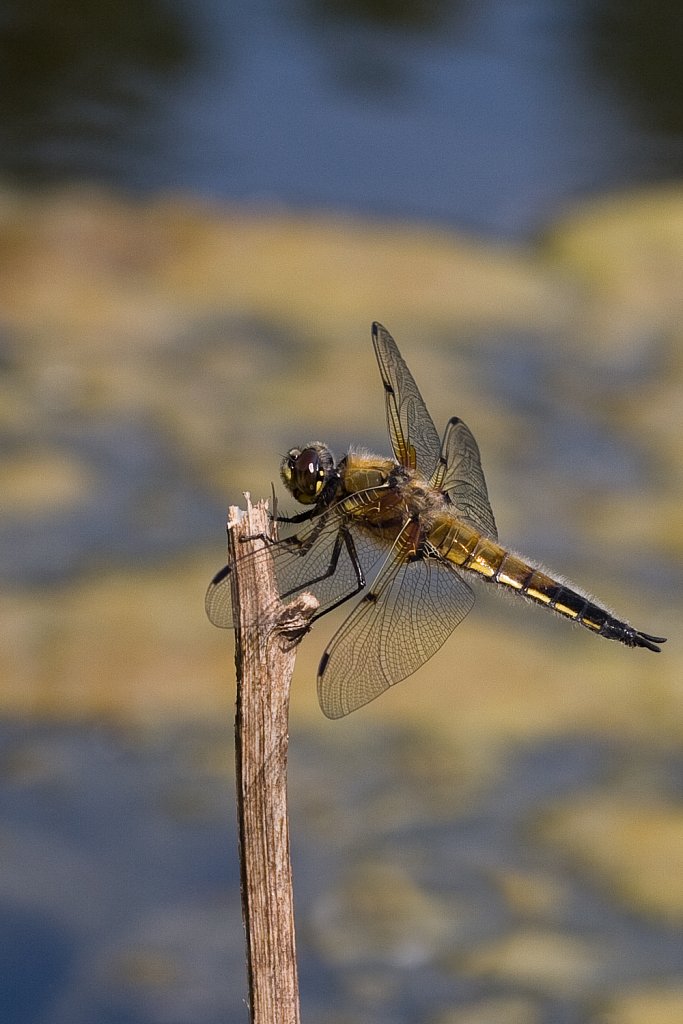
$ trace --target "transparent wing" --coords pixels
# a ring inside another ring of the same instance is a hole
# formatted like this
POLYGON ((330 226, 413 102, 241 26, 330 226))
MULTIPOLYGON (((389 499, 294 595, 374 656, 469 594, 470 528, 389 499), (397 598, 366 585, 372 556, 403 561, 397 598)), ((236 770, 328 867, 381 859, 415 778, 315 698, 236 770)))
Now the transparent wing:
POLYGON ((386 410, 389 434, 396 461, 408 468, 418 468, 424 477, 428 479, 436 469, 440 453, 440 441, 435 427, 412 375, 401 355, 392 336, 381 324, 374 322, 372 328, 373 343, 385 392, 386 410))
POLYGON ((430 486, 447 493, 455 508, 458 518, 468 523, 492 538, 497 540, 497 528, 490 504, 478 446, 471 432, 464 422, 454 416, 448 422, 444 434, 439 462, 430 482, 430 486))
MULTIPOLYGON (((359 591, 375 563, 386 553, 387 545, 380 530, 374 537, 361 530, 350 531, 346 498, 297 529, 290 527, 290 534, 246 556, 250 558, 272 558, 278 583, 280 599, 286 601, 305 591, 311 591, 321 604, 316 618, 347 597, 359 591)), ((218 572, 209 585, 205 600, 206 613, 213 625, 231 629, 234 625, 231 591, 232 565, 228 564, 218 572)), ((354 494, 353 500, 357 507, 366 496, 369 501, 379 488, 354 494)))
POLYGON ((474 594, 469 586, 446 561, 436 556, 413 561, 404 561, 396 547, 382 567, 371 590, 367 591, 332 639, 321 659, 318 676, 318 697, 323 713, 330 718, 342 717, 371 701, 391 686, 409 676, 434 655, 470 610, 474 602, 474 594))

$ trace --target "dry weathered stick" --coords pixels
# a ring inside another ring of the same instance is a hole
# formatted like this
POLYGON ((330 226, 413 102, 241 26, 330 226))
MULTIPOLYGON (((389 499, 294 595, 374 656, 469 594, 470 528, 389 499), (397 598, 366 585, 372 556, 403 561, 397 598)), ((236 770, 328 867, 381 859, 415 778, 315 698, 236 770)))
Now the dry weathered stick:
POLYGON ((286 788, 289 692, 298 641, 303 634, 318 603, 308 594, 286 607, 280 604, 270 559, 243 559, 249 551, 264 544, 263 540, 242 540, 269 533, 266 502, 252 506, 247 493, 247 513, 231 506, 228 517, 230 557, 233 565, 233 606, 235 610, 237 687, 236 728, 236 762, 242 901, 247 949, 250 1012, 252 1024, 299 1024, 299 1006, 286 788))

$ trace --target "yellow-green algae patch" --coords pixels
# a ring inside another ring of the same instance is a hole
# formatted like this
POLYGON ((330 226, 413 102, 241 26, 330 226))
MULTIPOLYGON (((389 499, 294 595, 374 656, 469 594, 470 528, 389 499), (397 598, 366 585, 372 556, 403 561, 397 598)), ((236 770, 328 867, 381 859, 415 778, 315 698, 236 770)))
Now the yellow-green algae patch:
POLYGON ((395 313, 401 321, 417 323, 424 315, 443 324, 548 322, 552 315, 552 275, 543 271, 529 251, 477 241, 435 228, 338 216, 290 214, 277 209, 252 212, 238 207, 212 206, 183 198, 161 198, 146 205, 129 204, 101 191, 80 188, 34 198, 7 191, 0 206, 0 303, 9 322, 22 326, 48 322, 55 332, 70 332, 73 347, 81 343, 106 348, 115 332, 134 345, 160 344, 173 318, 201 308, 207 311, 228 307, 247 309, 303 329, 334 330, 348 338, 351 324, 395 313))
POLYGON ((683 1020, 683 984, 666 985, 659 986, 643 986, 622 992, 607 1001, 595 1018, 595 1024, 671 1024, 683 1020))
POLYGON ((78 460, 64 453, 42 449, 31 451, 24 451, 0 458, 0 493, 2 497, 3 516, 30 517, 72 509, 91 492, 96 483, 96 475, 78 460))
POLYGON ((678 925, 683 921, 683 809, 680 804, 667 801, 662 797, 628 795, 606 791, 589 794, 555 807, 539 828, 541 837, 554 844, 592 873, 619 899, 635 911, 661 918, 678 925))
POLYGON ((576 997, 593 988, 609 963, 609 954, 593 940, 552 931, 523 928, 475 949, 463 958, 463 969, 466 974, 494 979, 502 984, 512 984, 557 998, 576 997))
POLYGON ((524 996, 510 995, 483 999, 438 1015, 433 1024, 502 1024, 538 1024, 541 1020, 541 1010, 531 998, 524 996))

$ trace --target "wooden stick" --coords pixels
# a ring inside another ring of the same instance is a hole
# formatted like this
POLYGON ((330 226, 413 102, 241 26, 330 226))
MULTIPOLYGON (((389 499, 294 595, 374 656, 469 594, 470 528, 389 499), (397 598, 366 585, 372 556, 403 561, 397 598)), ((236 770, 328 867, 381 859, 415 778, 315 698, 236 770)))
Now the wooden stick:
POLYGON ((287 770, 289 692, 298 644, 318 603, 308 594, 285 608, 279 601, 271 559, 243 559, 252 550, 265 546, 263 539, 242 540, 270 534, 266 501, 252 506, 247 493, 247 513, 231 506, 228 518, 229 549, 233 573, 233 606, 235 610, 237 687, 235 735, 242 906, 246 940, 251 1024, 299 1024, 299 1004, 286 786, 287 770))

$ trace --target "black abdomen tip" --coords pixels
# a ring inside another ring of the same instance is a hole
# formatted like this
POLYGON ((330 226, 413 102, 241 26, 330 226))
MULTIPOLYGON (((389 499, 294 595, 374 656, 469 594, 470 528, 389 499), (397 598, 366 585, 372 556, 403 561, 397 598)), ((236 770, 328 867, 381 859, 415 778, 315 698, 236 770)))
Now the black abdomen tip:
POLYGON ((634 631, 633 638, 633 646, 645 648, 654 652, 661 652, 661 648, 659 645, 665 643, 667 638, 652 636, 639 631, 634 631))

